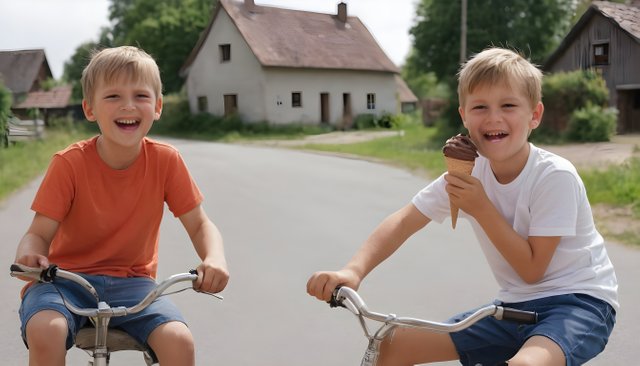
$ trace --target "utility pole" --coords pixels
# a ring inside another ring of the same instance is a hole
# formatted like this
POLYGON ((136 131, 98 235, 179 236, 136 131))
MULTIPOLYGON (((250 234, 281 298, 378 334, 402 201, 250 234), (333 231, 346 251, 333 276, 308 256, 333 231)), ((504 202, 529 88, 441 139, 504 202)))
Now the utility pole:
POLYGON ((462 64, 466 61, 467 45, 467 0, 461 0, 461 26, 460 49, 460 64, 462 64))

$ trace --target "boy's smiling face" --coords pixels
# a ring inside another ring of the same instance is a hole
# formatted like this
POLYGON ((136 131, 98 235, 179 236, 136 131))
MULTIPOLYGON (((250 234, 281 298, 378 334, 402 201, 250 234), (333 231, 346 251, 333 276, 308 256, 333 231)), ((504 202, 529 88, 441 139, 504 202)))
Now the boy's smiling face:
POLYGON ((539 101, 534 107, 521 88, 513 86, 506 82, 496 84, 478 86, 465 97, 465 104, 459 108, 459 112, 472 139, 478 148, 479 153, 489 159, 494 170, 505 164, 511 168, 521 170, 527 160, 529 151, 528 136, 533 129, 537 128, 542 118, 543 106, 539 101))
POLYGON ((157 96, 152 87, 140 81, 135 82, 124 76, 111 83, 99 82, 94 93, 91 104, 83 100, 83 107, 88 121, 97 121, 101 130, 103 141, 111 147, 139 148, 140 141, 146 136, 154 121, 159 118, 162 110, 162 96, 157 96))

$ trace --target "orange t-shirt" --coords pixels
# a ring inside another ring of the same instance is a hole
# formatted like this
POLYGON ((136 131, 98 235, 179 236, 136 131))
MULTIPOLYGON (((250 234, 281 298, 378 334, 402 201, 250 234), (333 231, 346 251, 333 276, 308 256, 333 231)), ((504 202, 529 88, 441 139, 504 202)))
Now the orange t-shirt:
POLYGON ((97 137, 74 144, 55 154, 32 204, 32 210, 59 222, 59 227, 52 241, 49 252, 49 261, 67 270, 89 274, 99 274, 120 277, 155 277, 157 271, 159 230, 165 202, 176 218, 188 212, 201 203, 203 196, 191 176, 178 151, 172 146, 145 138, 142 143, 143 147, 137 160, 127 169, 115 170, 106 165, 98 155, 96 145, 97 137))

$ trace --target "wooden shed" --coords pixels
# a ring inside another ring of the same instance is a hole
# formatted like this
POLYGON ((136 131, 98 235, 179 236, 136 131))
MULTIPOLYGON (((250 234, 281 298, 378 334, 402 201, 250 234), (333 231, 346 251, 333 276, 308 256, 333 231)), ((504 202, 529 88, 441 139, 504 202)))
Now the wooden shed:
POLYGON ((617 133, 640 133, 640 1, 636 0, 630 4, 622 4, 595 0, 571 30, 554 53, 549 58, 545 63, 544 68, 546 72, 572 71, 582 69, 593 69, 603 77, 609 90, 609 105, 617 107, 619 112, 617 133))

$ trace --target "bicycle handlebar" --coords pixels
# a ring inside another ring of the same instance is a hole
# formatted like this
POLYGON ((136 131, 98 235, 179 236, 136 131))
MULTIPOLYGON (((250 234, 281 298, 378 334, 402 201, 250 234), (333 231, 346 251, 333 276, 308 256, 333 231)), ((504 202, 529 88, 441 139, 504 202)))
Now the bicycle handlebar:
POLYGON ((339 287, 334 290, 331 300, 329 301, 330 307, 345 307, 356 315, 376 321, 382 322, 393 325, 428 329, 432 331, 448 333, 459 331, 467 328, 485 317, 492 316, 499 320, 510 320, 525 324, 535 324, 537 321, 537 313, 508 308, 497 305, 489 305, 482 307, 466 318, 461 321, 454 323, 445 323, 430 321, 407 317, 398 317, 393 314, 385 314, 369 311, 364 301, 356 291, 347 287, 339 287))
MULTIPOLYGON (((13 263, 10 268, 10 274, 14 277, 26 277, 37 281, 51 283, 57 278, 63 278, 79 284, 84 289, 93 295, 98 303, 98 308, 79 308, 68 302, 63 296, 63 301, 66 307, 72 312, 80 316, 93 317, 97 316, 101 313, 107 312, 112 316, 122 316, 139 312, 145 308, 158 297, 167 289, 178 282, 195 281, 198 277, 197 273, 194 269, 186 273, 181 273, 173 275, 161 282, 138 303, 130 307, 118 306, 120 307, 110 307, 100 302, 97 292, 91 284, 78 274, 58 268, 56 265, 51 265, 46 269, 31 267, 13 263)), ((222 300, 222 296, 207 292, 203 292, 222 300)))

